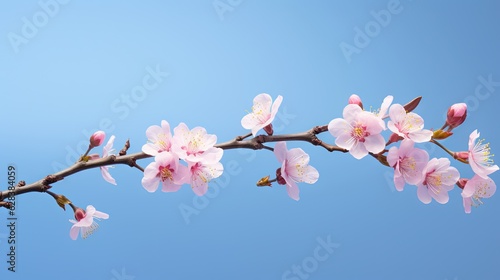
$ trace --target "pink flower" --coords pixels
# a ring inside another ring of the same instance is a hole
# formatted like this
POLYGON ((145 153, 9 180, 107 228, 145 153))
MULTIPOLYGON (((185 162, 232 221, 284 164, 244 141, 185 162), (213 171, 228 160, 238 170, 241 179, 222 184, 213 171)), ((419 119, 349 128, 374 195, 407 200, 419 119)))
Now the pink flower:
POLYGON ((183 183, 185 183, 188 175, 188 171, 187 167, 180 164, 178 156, 170 152, 161 152, 155 156, 155 161, 149 164, 144 171, 144 176, 141 182, 144 188, 149 192, 153 192, 157 190, 160 182, 162 183, 162 191, 167 192, 174 192, 179 190, 183 183))
POLYGON ((490 148, 489 143, 483 145, 483 140, 479 140, 476 144, 476 139, 481 135, 475 130, 470 134, 469 141, 468 150, 469 154, 468 159, 470 165, 473 171, 478 175, 485 179, 488 178, 488 175, 498 170, 500 168, 496 165, 494 165, 493 156, 490 152, 490 148))
MULTIPOLYGON (((103 153, 102 157, 105 158, 112 154, 115 150, 112 148, 114 141, 115 137, 116 136, 112 135, 105 146, 103 148, 103 153)), ((113 168, 113 166, 101 166, 100 168, 103 178, 108 182, 114 185, 116 185, 116 181, 115 180, 110 174, 108 170, 108 168, 113 168)))
MULTIPOLYGON (((318 171, 313 167, 309 165, 309 155, 299 148, 295 148, 287 150, 286 142, 277 142, 274 148, 274 153, 279 162, 282 164, 281 169, 281 177, 286 181, 288 195, 293 199, 299 201, 299 189, 296 183, 304 182, 310 184, 315 183, 319 177, 318 171)), ((357 104, 352 106, 360 108, 357 104)))
POLYGON ((170 151, 171 147, 171 142, 172 136, 170 130, 170 126, 168 122, 164 120, 161 121, 161 126, 153 125, 149 127, 146 131, 146 135, 149 143, 143 145, 142 150, 145 153, 149 155, 155 156, 159 153, 165 151, 170 151))
POLYGON ((398 104, 395 104, 391 106, 389 113, 391 119, 388 123, 388 128, 393 132, 404 138, 408 138, 412 140, 417 143, 420 143, 430 141, 433 134, 433 132, 429 130, 423 130, 424 122, 422 118, 417 114, 411 112, 407 113, 402 105, 398 104))
POLYGON ((399 148, 395 147, 390 148, 387 156, 387 160, 390 166, 394 167, 394 182, 397 190, 402 191, 406 182, 411 185, 415 185, 421 181, 423 168, 428 164, 429 156, 425 150, 414 148, 414 142, 408 139, 404 139, 401 143, 399 148))
POLYGON ((104 131, 96 131, 90 138, 90 144, 92 148, 95 147, 99 146, 104 142, 105 136, 106 136, 104 131))
MULTIPOLYGON (((278 111, 279 107, 282 102, 283 98, 280 94, 273 103, 270 95, 263 93, 258 95, 254 98, 253 103, 252 112, 244 116, 241 121, 242 126, 246 129, 251 129, 254 137, 260 129, 268 127, 274 119, 278 111)), ((269 133, 267 134, 272 134, 272 129, 269 131, 265 131, 269 133)))
POLYGON ((467 107, 466 103, 459 103, 452 105, 448 110, 447 115, 447 119, 446 123, 452 128, 454 128, 458 126, 464 122, 467 116, 467 107))
POLYGON ((216 135, 211 134, 207 134, 205 128, 201 127, 196 127, 190 130, 185 123, 180 123, 174 130, 174 135, 172 139, 172 151, 181 159, 192 162, 198 162, 203 161, 206 163, 213 163, 217 162, 222 158, 223 150, 214 146, 217 140, 216 135))
POLYGON ((363 109, 363 105, 361 99, 358 95, 354 94, 353 94, 349 97, 348 102, 348 104, 355 104, 359 106, 363 109))
POLYGON ((385 146, 384 138, 379 134, 382 132, 383 128, 379 118, 372 113, 363 111, 358 105, 350 104, 344 108, 343 113, 344 119, 338 118, 334 119, 329 123, 328 128, 329 132, 336 138, 336 145, 349 151, 356 159, 361 159, 369 153, 367 152, 378 153, 384 150, 385 146))
POLYGON ((472 179, 468 180, 463 189, 462 193, 464 209, 466 213, 471 213, 471 205, 476 207, 484 203, 480 200, 483 198, 489 198, 495 193, 496 189, 496 185, 493 180, 488 177, 487 178, 483 178, 477 175, 475 175, 472 179))
POLYGON ((192 189, 195 194, 199 196, 203 195, 207 192, 208 188, 208 182, 215 178, 219 177, 223 172, 223 166, 220 162, 212 163, 192 162, 188 162, 188 168, 189 172, 187 179, 187 183, 191 184, 192 189))
POLYGON ((426 204, 429 204, 433 197, 438 203, 443 204, 447 203, 449 199, 448 192, 453 189, 454 185, 458 180, 460 175, 457 169, 453 167, 450 167, 450 161, 446 158, 433 158, 427 163, 422 172, 423 176, 421 180, 417 185, 417 193, 419 200, 426 204))
POLYGON ((85 212, 82 208, 77 208, 75 211, 75 218, 77 221, 71 219, 69 220, 73 225, 70 230, 70 235, 71 239, 76 240, 78 236, 79 231, 81 231, 81 235, 84 239, 91 235, 94 231, 98 229, 98 224, 94 221, 94 217, 96 220, 103 219, 108 219, 109 215, 105 213, 98 211, 91 205, 88 205, 85 212))

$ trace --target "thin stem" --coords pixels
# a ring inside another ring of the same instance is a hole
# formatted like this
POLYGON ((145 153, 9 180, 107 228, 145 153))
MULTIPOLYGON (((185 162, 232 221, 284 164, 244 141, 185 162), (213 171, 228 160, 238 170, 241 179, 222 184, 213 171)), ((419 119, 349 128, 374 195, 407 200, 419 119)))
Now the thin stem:
POLYGON ((446 152, 454 158, 454 154, 453 152, 449 150, 436 140, 435 139, 431 139, 430 142, 435 144, 446 152))
POLYGON ((84 154, 84 155, 81 156, 80 159, 81 160, 87 156, 90 151, 93 147, 90 143, 88 148, 84 154))

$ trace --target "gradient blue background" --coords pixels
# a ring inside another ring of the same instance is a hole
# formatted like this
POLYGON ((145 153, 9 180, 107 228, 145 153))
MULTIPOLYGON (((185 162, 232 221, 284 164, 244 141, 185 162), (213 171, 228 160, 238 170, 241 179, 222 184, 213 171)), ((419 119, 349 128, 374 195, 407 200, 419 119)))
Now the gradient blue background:
MULTIPOLYGON (((234 6, 219 17, 211 1, 73 1, 59 5, 59 11, 16 53, 8 38, 10 32, 22 35, 23 16, 33 23, 33 16, 43 10, 36 0, 3 2, 0 6, 0 81, 2 96, 0 119, 2 138, 0 148, 2 188, 6 188, 6 168, 10 163, 18 167, 18 178, 31 183, 54 171, 53 166, 65 162, 69 152, 87 140, 86 131, 96 131, 104 118, 113 124, 106 132, 115 135, 118 150, 129 137, 132 152, 141 150, 147 127, 167 119, 173 127, 182 121, 191 127, 203 126, 222 142, 247 132, 239 125, 255 95, 264 92, 285 97, 279 114, 289 116, 275 121, 279 133, 300 132, 340 116, 350 94, 361 95, 366 108, 378 108, 386 95, 393 94, 397 103, 404 103, 421 94, 423 100, 416 112, 425 118, 427 128, 441 127, 447 107, 456 102, 469 102, 469 118, 445 144, 455 150, 466 150, 469 133, 478 128, 497 154, 500 148, 497 119, 500 87, 482 88, 479 98, 474 93, 482 77, 500 81, 499 3, 495 1, 400 1, 400 10, 349 63, 339 46, 343 42, 354 45, 355 27, 363 28, 375 19, 370 12, 387 9, 388 1, 230 1, 234 6), (124 106, 120 96, 129 94, 156 65, 169 76, 125 114, 112 106, 124 106)), ((311 155, 311 163, 321 174, 315 185, 300 184, 301 201, 292 201, 283 187, 257 188, 254 183, 263 176, 274 173, 279 164, 269 151, 248 152, 226 151, 221 162, 236 164, 239 175, 229 175, 227 186, 201 204, 187 185, 176 193, 147 193, 140 184, 141 172, 120 165, 111 170, 119 186, 108 185, 97 170, 87 170, 54 185, 53 192, 64 194, 82 208, 89 204, 111 215, 94 235, 85 240, 72 241, 69 237, 71 211, 62 211, 48 195, 33 193, 18 197, 17 273, 7 272, 6 210, 0 211, 0 279, 126 279, 127 274, 137 280, 162 279, 281 279, 286 271, 312 257, 320 237, 341 244, 306 277, 312 279, 498 279, 500 272, 500 199, 498 194, 468 215, 464 213, 459 189, 450 192, 450 203, 423 205, 416 196, 416 188, 408 185, 402 193, 392 187, 392 171, 368 157, 358 162, 348 154, 330 153, 316 146, 289 142, 288 147, 302 147, 311 155), (179 209, 185 204, 200 211, 186 222, 179 209)), ((453 161, 464 178, 473 175, 470 167, 453 161)), ((423 145, 434 158, 447 155, 430 145, 423 145)), ((331 144, 334 140, 327 132, 320 137, 331 144)), ((498 172, 491 177, 500 184, 498 172)), ((145 167, 151 160, 142 160, 145 167)))

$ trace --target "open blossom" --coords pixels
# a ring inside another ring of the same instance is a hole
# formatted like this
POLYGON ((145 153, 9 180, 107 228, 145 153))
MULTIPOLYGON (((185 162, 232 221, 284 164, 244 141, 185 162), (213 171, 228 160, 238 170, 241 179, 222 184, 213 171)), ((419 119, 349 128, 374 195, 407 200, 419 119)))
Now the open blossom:
POLYGON ((161 181, 162 184, 162 191, 167 192, 174 192, 180 189, 183 183, 185 183, 188 175, 188 171, 187 167, 180 164, 179 159, 176 155, 170 152, 161 152, 155 156, 155 161, 149 164, 144 171, 144 176, 141 182, 143 186, 148 192, 152 192, 156 191, 161 181))
POLYGON ((90 138, 90 145, 91 147, 95 147, 99 146, 104 142, 105 136, 106 136, 104 131, 96 131, 90 138))
POLYGON ((408 139, 406 139, 401 142, 400 147, 390 147, 387 157, 387 160, 390 166, 394 167, 394 180, 395 186, 398 191, 402 191, 406 182, 411 185, 416 185, 421 179, 423 175, 422 172, 429 160, 429 155, 425 150, 414 148, 414 142, 408 139))
POLYGON ((360 159, 367 155, 369 152, 378 153, 382 151, 385 147, 385 142, 383 136, 380 134, 384 128, 381 123, 379 118, 375 115, 369 112, 363 111, 358 105, 350 104, 343 109, 343 118, 338 118, 334 119, 329 123, 328 128, 329 132, 336 138, 335 142, 337 146, 348 150, 356 159, 360 159))
MULTIPOLYGON (((115 151, 112 147, 115 139, 115 135, 112 135, 105 146, 103 148, 103 153, 102 157, 104 158, 109 156, 110 155, 115 151)), ((115 180, 110 174, 108 168, 112 168, 114 166, 101 166, 100 168, 103 178, 108 182, 114 185, 116 185, 116 181, 115 180)))
POLYGON ((417 193, 419 200, 426 204, 429 204, 433 197, 438 203, 443 204, 447 203, 449 199, 448 192, 453 189, 454 185, 459 179, 460 174, 456 168, 450 166, 450 161, 446 158, 433 158, 427 163, 422 172, 423 177, 419 183, 417 183, 417 193))
POLYGON ((494 165, 493 156, 490 152, 490 148, 489 143, 483 145, 483 140, 476 141, 480 134, 475 130, 470 134, 468 148, 468 160, 471 167, 475 173, 485 179, 489 176, 488 175, 498 170, 500 168, 496 165, 494 165))
POLYGON ((212 163, 192 162, 188 162, 188 174, 186 182, 190 184, 194 193, 199 196, 204 195, 208 189, 208 185, 209 181, 218 177, 223 173, 223 166, 220 162, 212 163))
POLYGON ((146 135, 148 139, 148 143, 142 146, 142 151, 149 155, 155 156, 159 153, 165 151, 170 151, 171 146, 171 142, 172 136, 170 130, 170 126, 168 122, 162 119, 161 123, 161 127, 156 125, 150 126, 146 131, 146 135))
POLYGON ((492 179, 488 177, 487 178, 483 178, 477 175, 475 175, 472 179, 468 180, 463 189, 462 193, 464 209, 466 213, 471 213, 471 206, 478 206, 484 203, 480 200, 483 198, 489 198, 495 193, 496 189, 496 185, 492 179))
POLYGON ((191 162, 198 162, 202 161, 206 163, 214 163, 220 161, 223 154, 223 149, 214 147, 217 140, 216 135, 211 134, 207 134, 205 128, 201 127, 196 127, 190 130, 185 123, 180 123, 174 130, 174 135, 172 139, 172 144, 171 151, 178 155, 179 158, 191 162))
POLYGON ((95 220, 104 219, 108 219, 109 215, 105 213, 98 211, 92 205, 88 205, 85 212, 82 208, 77 208, 75 211, 75 217, 76 221, 71 219, 69 221, 73 224, 70 230, 70 235, 71 239, 76 240, 80 231, 82 238, 86 238, 94 232, 99 227, 95 220))
MULTIPOLYGON (((274 153, 276 157, 281 164, 280 175, 286 182, 288 195, 295 200, 299 200, 299 189, 296 183, 304 182, 310 184, 315 183, 319 177, 318 171, 313 167, 309 165, 309 155, 299 148, 295 148, 287 150, 286 142, 277 142, 274 148, 274 153)), ((359 108, 358 104, 353 106, 355 106, 359 108)))
MULTIPOLYGON (((253 101, 252 112, 244 116, 241 121, 242 126, 246 129, 251 129, 253 136, 255 136, 259 130, 270 126, 276 115, 278 111, 279 107, 282 102, 283 98, 280 94, 273 103, 270 95, 263 93, 256 96, 253 101)), ((269 131, 265 131, 269 133, 267 134, 272 134, 272 129, 269 131)))
POLYGON ((403 106, 399 104, 395 104, 391 106, 389 113, 391 119, 388 123, 388 128, 393 132, 404 138, 408 138, 412 140, 417 143, 426 142, 430 140, 433 134, 432 131, 423 129, 424 125, 424 121, 419 115, 412 112, 407 113, 403 106))

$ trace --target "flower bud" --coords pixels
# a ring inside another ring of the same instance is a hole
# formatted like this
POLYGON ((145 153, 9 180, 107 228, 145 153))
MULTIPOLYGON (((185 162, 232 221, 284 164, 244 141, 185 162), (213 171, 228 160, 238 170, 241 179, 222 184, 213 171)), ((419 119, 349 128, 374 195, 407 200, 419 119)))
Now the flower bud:
POLYGON ((101 145, 104 141, 105 137, 106 136, 104 131, 96 131, 90 138, 90 144, 92 147, 96 147, 101 145))
POLYGON ((359 105, 363 110, 363 105, 361 99, 358 95, 354 94, 353 94, 349 97, 348 101, 348 104, 354 104, 359 105))
POLYGON ((466 118, 467 114, 467 107, 466 103, 458 103, 453 105, 448 109, 447 116, 447 124, 452 128, 454 128, 458 126, 464 122, 466 118))
POLYGON ((453 158, 464 163, 468 163, 468 161, 469 153, 467 152, 457 152, 453 153, 453 158))
POLYGON ((77 208, 74 212, 75 216, 74 214, 76 220, 79 221, 84 218, 86 214, 84 210, 80 208, 77 208))

